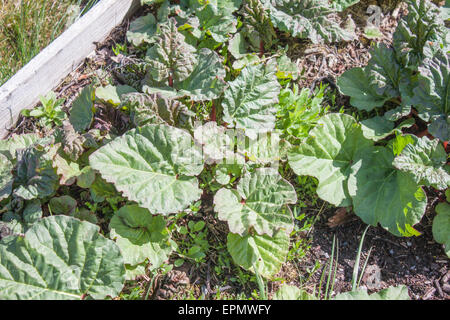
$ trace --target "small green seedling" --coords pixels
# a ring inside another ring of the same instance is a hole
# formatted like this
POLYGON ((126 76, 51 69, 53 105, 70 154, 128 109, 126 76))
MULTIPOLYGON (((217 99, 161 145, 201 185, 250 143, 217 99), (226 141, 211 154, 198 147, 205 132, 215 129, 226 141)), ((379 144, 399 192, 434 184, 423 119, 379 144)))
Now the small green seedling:
POLYGON ((21 112, 23 116, 38 118, 40 125, 47 128, 51 128, 53 125, 57 126, 61 126, 63 121, 67 118, 67 114, 62 110, 62 105, 66 99, 57 99, 55 92, 51 91, 45 96, 39 96, 42 105, 35 108, 31 110, 26 109, 21 112))

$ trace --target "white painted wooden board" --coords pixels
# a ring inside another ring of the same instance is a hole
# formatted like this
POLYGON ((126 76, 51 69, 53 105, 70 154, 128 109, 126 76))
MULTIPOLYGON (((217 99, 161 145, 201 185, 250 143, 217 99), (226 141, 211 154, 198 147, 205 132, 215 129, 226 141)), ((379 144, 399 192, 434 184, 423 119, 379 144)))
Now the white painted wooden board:
POLYGON ((140 0, 102 0, 63 33, 13 76, 10 80, 0 87, 0 138, 4 138, 7 133, 7 129, 14 125, 22 109, 34 107, 39 100, 39 96, 47 93, 57 87, 66 76, 80 65, 87 56, 95 50, 95 42, 102 42, 117 25, 136 11, 140 4, 140 0))

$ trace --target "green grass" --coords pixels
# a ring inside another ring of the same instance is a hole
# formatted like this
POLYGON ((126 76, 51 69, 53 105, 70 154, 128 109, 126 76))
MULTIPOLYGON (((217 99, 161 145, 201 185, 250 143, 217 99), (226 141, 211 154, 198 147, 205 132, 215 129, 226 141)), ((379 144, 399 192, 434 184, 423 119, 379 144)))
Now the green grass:
POLYGON ((100 0, 64 0, 60 1, 54 0, 0 0, 0 86, 4 83, 66 29, 71 24, 88 10, 100 0))

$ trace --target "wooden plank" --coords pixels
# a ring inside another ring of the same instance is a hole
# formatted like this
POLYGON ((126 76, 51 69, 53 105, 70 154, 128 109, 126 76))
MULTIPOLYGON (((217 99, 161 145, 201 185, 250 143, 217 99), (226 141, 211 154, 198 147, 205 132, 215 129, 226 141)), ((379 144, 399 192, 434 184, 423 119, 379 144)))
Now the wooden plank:
POLYGON ((44 95, 58 86, 65 77, 79 66, 89 54, 95 50, 95 42, 102 42, 116 26, 131 15, 139 8, 140 0, 102 0, 76 22, 13 76, 10 80, 0 87, 0 138, 4 138, 7 133, 7 129, 15 124, 22 109, 34 107, 39 100, 39 95, 44 95))

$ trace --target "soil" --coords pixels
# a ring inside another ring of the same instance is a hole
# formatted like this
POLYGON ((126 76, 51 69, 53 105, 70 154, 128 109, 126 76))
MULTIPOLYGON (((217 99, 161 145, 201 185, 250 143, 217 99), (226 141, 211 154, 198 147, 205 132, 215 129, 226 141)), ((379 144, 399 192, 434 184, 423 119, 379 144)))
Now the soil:
MULTIPOLYGON (((360 284, 371 293, 389 287, 403 284, 408 287, 410 297, 415 300, 450 300, 450 265, 442 246, 433 240, 431 228, 432 220, 435 214, 434 209, 442 194, 433 189, 427 189, 428 203, 427 211, 422 220, 415 228, 423 234, 419 237, 399 238, 394 236, 380 227, 369 227, 361 250, 360 271, 370 252, 366 268, 360 284)), ((332 295, 351 290, 352 273, 361 237, 367 225, 352 213, 350 207, 347 213, 341 209, 330 208, 325 210, 316 220, 311 230, 305 232, 304 237, 308 239, 309 246, 304 257, 286 263, 276 278, 284 278, 284 283, 302 286, 308 293, 317 292, 321 276, 327 265, 332 251, 333 237, 337 240, 339 252, 337 272, 332 295), (321 267, 307 281, 300 284, 300 279, 305 279, 308 272, 318 261, 321 267)), ((212 209, 212 195, 206 195, 203 200, 203 207, 194 219, 204 219, 209 230, 209 240, 211 247, 222 248, 210 250, 205 264, 197 265, 186 263, 163 276, 158 276, 152 281, 146 276, 136 283, 149 292, 148 299, 162 299, 185 298, 189 296, 198 297, 203 294, 208 298, 214 298, 217 290, 232 297, 244 291, 248 296, 258 287, 253 283, 242 286, 223 281, 232 277, 236 269, 224 267, 222 274, 219 278, 214 271, 214 266, 218 264, 219 250, 227 250, 223 247, 228 231, 227 224, 217 220, 212 209)), ((365 65, 370 57, 368 50, 371 42, 363 36, 362 30, 367 19, 366 10, 370 4, 377 4, 377 1, 362 1, 350 9, 356 28, 358 39, 338 46, 313 45, 304 41, 291 39, 289 56, 296 62, 303 75, 299 81, 299 87, 315 87, 320 81, 334 84, 337 77, 349 68, 365 65)), ((80 67, 69 75, 57 89, 58 96, 66 98, 65 106, 69 107, 82 88, 93 82, 104 81, 105 75, 112 74, 117 66, 127 62, 123 55, 116 56, 111 48, 117 43, 124 43, 129 21, 125 21, 121 26, 117 27, 103 43, 98 44, 95 54, 88 57, 80 67)), ((395 1, 382 1, 382 7, 384 15, 380 28, 384 36, 380 41, 389 45, 398 20, 405 11, 405 6, 395 1)), ((125 130, 123 124, 127 122, 122 113, 116 112, 111 113, 99 105, 94 125, 109 131, 114 129, 118 134, 125 130)), ((27 118, 20 117, 16 127, 10 132, 17 134, 37 131, 33 121, 27 118)), ((322 205, 320 200, 314 206, 305 210, 307 217, 314 217, 322 205)), ((268 282, 269 298, 280 287, 281 281, 268 282)), ((348 104, 348 98, 337 95, 337 104, 348 104)), ((142 9, 130 21, 148 12, 142 9)))

